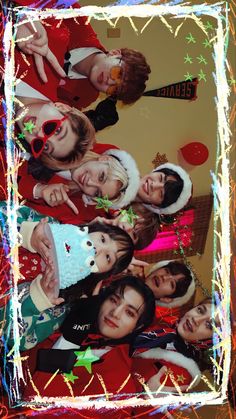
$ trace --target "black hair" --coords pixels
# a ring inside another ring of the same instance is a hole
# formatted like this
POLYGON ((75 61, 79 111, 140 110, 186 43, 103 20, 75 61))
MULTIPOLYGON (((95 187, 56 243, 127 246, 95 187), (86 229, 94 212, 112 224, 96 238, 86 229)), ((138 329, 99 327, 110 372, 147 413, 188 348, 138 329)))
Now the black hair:
MULTIPOLYGON (((132 240, 130 236, 125 231, 118 227, 100 223, 96 222, 88 225, 89 233, 96 232, 102 232, 108 234, 110 238, 119 242, 118 251, 118 256, 116 262, 112 268, 108 272, 102 273, 93 273, 91 274, 83 280, 78 282, 78 283, 60 291, 60 295, 68 302, 72 302, 77 300, 83 293, 90 294, 98 282, 107 278, 112 275, 116 275, 120 273, 127 268, 131 261, 133 256, 134 250, 134 245, 132 240)), ((82 228, 81 224, 79 227, 82 228)))
POLYGON ((101 290, 101 295, 102 303, 113 294, 118 290, 122 297, 127 286, 131 287, 136 291, 143 297, 145 306, 143 312, 137 322, 135 329, 131 334, 131 335, 135 334, 140 333, 149 326, 152 322, 154 317, 155 311, 155 300, 154 295, 150 288, 140 279, 136 277, 131 275, 127 275, 111 283, 111 285, 101 290))
POLYGON ((172 275, 176 275, 181 274, 185 277, 184 278, 177 281, 176 282, 176 287, 175 291, 171 296, 171 298, 175 298, 184 296, 186 293, 190 284, 193 279, 192 278, 190 269, 183 263, 178 261, 171 261, 164 267, 168 269, 172 275))
POLYGON ((161 172, 163 173, 167 176, 174 176, 176 180, 169 180, 165 182, 164 189, 165 190, 163 202, 159 205, 157 205, 161 208, 165 208, 176 202, 180 195, 183 189, 184 183, 182 179, 178 174, 178 173, 171 169, 165 168, 161 169, 154 172, 161 172))

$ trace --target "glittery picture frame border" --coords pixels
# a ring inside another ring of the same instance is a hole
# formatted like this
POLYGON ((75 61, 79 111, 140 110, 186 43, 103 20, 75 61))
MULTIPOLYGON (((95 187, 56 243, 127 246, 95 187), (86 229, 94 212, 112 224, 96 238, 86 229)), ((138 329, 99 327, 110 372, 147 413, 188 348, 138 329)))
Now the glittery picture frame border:
POLYGON ((230 91, 227 79, 227 45, 229 34, 229 23, 228 18, 229 4, 220 2, 209 5, 205 4, 199 5, 180 4, 176 5, 172 2, 161 5, 133 5, 108 7, 86 6, 78 10, 68 9, 34 10, 21 7, 5 9, 5 28, 3 40, 5 64, 5 115, 6 119, 5 130, 5 138, 8 168, 14 168, 7 171, 8 194, 8 201, 9 240, 11 251, 11 261, 13 268, 13 276, 14 290, 12 296, 12 315, 14 323, 14 335, 15 345, 6 357, 13 354, 13 380, 9 389, 11 402, 19 403, 23 406, 34 407, 44 406, 48 408, 56 407, 61 408, 82 408, 93 407, 97 408, 105 407, 109 409, 129 406, 146 405, 168 407, 214 404, 222 404, 226 399, 227 386, 230 368, 231 350, 230 338, 231 334, 230 323, 230 288, 229 284, 230 272, 230 181, 229 170, 230 152, 229 97, 230 91), (210 16, 216 19, 217 25, 215 37, 211 40, 214 50, 215 73, 213 75, 216 86, 216 96, 215 100, 218 117, 217 150, 215 173, 212 174, 214 197, 214 229, 215 233, 214 244, 214 275, 212 287, 213 295, 218 304, 217 310, 220 316, 221 325, 220 330, 215 327, 214 351, 218 356, 219 361, 212 359, 214 365, 215 379, 213 387, 208 381, 209 392, 194 392, 190 394, 169 395, 157 398, 147 392, 148 400, 141 400, 131 396, 128 400, 109 401, 104 397, 97 397, 93 400, 88 400, 88 396, 84 397, 77 397, 73 400, 68 398, 47 398, 35 397, 34 402, 20 402, 19 382, 23 379, 22 361, 19 350, 19 338, 18 317, 20 317, 20 306, 17 293, 17 282, 19 275, 17 268, 19 239, 16 224, 16 209, 18 205, 17 180, 17 168, 19 155, 14 146, 14 89, 16 82, 14 55, 13 23, 12 18, 12 13, 23 14, 28 18, 39 17, 45 18, 53 14, 58 19, 83 15, 106 21, 111 24, 111 20, 120 16, 125 17, 132 23, 132 17, 150 17, 157 16, 165 23, 165 17, 170 14, 181 19, 191 18, 204 31, 200 16, 210 16))

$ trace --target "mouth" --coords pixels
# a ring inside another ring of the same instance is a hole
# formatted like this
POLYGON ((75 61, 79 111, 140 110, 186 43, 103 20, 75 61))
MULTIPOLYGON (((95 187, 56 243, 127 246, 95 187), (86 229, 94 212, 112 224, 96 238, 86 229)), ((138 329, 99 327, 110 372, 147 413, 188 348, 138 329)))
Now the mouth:
POLYGON ((188 331, 192 333, 193 333, 193 328, 191 323, 188 318, 187 320, 186 318, 186 320, 183 326, 184 330, 188 331))
POLYGON ((97 78, 97 82, 100 84, 102 84, 103 80, 103 72, 101 72, 99 76, 97 78))
POLYGON ((114 329, 119 327, 118 326, 118 325, 108 318, 106 317, 104 317, 104 322, 110 327, 114 329))
POLYGON ((35 117, 30 116, 26 116, 23 120, 23 126, 26 122, 27 123, 30 121, 35 125, 37 118, 35 117))

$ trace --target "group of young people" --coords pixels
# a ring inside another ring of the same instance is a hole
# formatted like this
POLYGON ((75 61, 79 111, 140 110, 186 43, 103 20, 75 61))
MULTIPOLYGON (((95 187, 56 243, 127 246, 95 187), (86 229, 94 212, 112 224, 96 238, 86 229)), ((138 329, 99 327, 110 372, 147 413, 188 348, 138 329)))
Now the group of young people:
MULTIPOLYGON (((15 24, 15 60, 18 80, 15 93, 16 146, 21 154, 18 172, 18 191, 24 202, 17 209, 17 223, 20 236, 18 293, 22 311, 19 320, 19 347, 27 356, 23 357, 25 385, 21 388, 23 400, 31 400, 37 395, 44 397, 58 397, 93 396, 117 400, 135 396, 141 399, 186 391, 199 383, 201 375, 201 354, 212 347, 213 329, 219 322, 218 317, 212 318, 213 303, 209 298, 193 308, 196 281, 191 268, 183 261, 159 261, 140 278, 129 273, 135 265, 146 265, 134 258, 134 251, 142 249, 151 243, 160 229, 159 214, 175 214, 186 206, 192 196, 192 182, 184 169, 172 163, 165 163, 155 168, 151 173, 141 176, 135 161, 130 154, 114 145, 97 143, 93 118, 88 119, 91 113, 80 110, 91 104, 101 92, 106 93, 112 102, 120 100, 125 104, 132 104, 142 96, 151 70, 143 54, 128 48, 108 51, 102 46, 86 17, 66 18, 59 22, 53 17, 31 23, 22 16, 15 24)), ((11 317, 11 301, 13 270, 9 257, 7 211, 7 197, 5 143, 1 144, 1 159, 4 170, 0 172, 1 230, 3 245, 1 249, 0 312, 4 340, 10 349, 14 344, 14 327, 11 317)), ((127 412, 114 412, 120 417, 131 417, 138 410, 132 409, 127 412)), ((33 1, 15 0, 15 6, 30 6, 33 1)), ((94 411, 86 411, 86 416, 94 417, 94 411)), ((97 418, 107 413, 96 411, 97 418)), ((81 6, 76 3, 72 6, 75 10, 81 6)), ((7 372, 11 378, 11 367, 7 372)))

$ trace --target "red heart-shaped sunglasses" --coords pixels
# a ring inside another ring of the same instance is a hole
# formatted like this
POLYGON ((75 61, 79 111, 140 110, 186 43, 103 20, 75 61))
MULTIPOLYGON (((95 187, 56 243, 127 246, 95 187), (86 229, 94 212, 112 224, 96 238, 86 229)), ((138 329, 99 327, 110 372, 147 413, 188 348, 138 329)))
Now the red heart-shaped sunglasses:
POLYGON ((64 116, 62 119, 58 120, 49 120, 44 122, 42 126, 42 130, 44 135, 44 137, 37 137, 32 140, 30 144, 32 153, 35 158, 38 158, 41 154, 43 150, 48 139, 49 138, 53 135, 54 135, 56 131, 60 128, 63 122, 67 119, 68 119, 68 116, 64 116))

